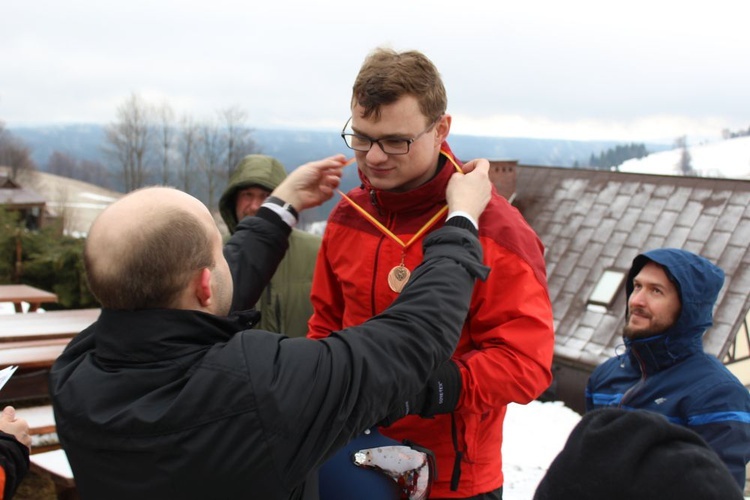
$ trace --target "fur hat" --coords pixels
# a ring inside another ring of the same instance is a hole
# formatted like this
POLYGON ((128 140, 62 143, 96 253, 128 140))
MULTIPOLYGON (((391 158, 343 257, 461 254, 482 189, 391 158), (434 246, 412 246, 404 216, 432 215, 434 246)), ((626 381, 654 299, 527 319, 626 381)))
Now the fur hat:
POLYGON ((612 500, 625 499, 652 500, 677 499, 706 500, 743 500, 743 495, 724 463, 699 435, 687 428, 670 423, 665 417, 655 413, 637 410, 631 411, 614 408, 604 408, 587 413, 572 431, 563 449, 553 461, 535 493, 534 500, 612 500))

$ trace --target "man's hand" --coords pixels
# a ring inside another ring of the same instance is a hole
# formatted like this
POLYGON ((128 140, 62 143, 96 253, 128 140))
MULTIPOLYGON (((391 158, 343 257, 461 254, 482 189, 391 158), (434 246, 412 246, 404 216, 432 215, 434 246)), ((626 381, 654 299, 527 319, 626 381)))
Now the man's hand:
POLYGON ((8 434, 14 435, 17 440, 29 448, 31 447, 31 438, 29 434, 29 426, 26 420, 22 418, 17 418, 15 410, 12 406, 6 406, 0 414, 0 431, 4 432, 8 434))
POLYGON ((463 165, 464 174, 457 172, 453 174, 447 186, 446 195, 449 211, 464 211, 478 221, 481 214, 491 199, 492 184, 488 177, 489 163, 487 159, 476 159, 463 165))
POLYGON ((333 195, 340 182, 341 177, 346 159, 345 155, 336 155, 322 160, 310 162, 300 166, 290 173, 286 178, 271 194, 289 203, 298 211, 317 206, 330 199, 333 195))

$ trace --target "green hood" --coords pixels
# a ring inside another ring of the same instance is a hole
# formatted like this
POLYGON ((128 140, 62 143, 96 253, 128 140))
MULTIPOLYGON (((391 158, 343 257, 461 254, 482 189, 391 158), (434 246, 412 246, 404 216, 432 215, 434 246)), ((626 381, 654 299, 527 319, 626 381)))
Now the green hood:
POLYGON ((272 192, 287 176, 285 168, 279 161, 272 157, 264 155, 254 154, 243 158, 230 178, 229 183, 219 201, 219 207, 221 215, 230 233, 234 233, 237 223, 235 208, 235 201, 237 192, 242 189, 253 186, 259 186, 272 192))

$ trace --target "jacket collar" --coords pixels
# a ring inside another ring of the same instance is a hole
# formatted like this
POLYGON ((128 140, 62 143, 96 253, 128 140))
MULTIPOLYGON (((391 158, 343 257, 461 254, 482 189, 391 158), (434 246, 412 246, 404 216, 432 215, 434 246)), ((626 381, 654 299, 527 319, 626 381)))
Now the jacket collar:
POLYGON ((438 204, 443 204, 445 200, 445 192, 448 182, 455 171, 455 166, 448 160, 449 156, 461 167, 461 163, 454 155, 445 141, 441 147, 441 151, 435 176, 424 184, 407 192, 392 192, 374 188, 360 170, 359 173, 362 184, 361 188, 368 194, 370 203, 377 208, 380 213, 394 212, 405 213, 414 212, 423 213, 438 204))
POLYGON ((162 361, 178 358, 208 348, 215 344, 227 342, 235 333, 251 328, 260 316, 255 310, 244 311, 228 317, 221 317, 197 311, 170 309, 153 309, 130 311, 103 309, 99 318, 93 326, 97 358, 114 362, 147 362, 162 361))
POLYGON ((632 362, 641 367, 644 373, 649 375, 670 367, 699 352, 703 352, 702 342, 700 337, 672 333, 639 339, 623 339, 628 350, 628 354, 632 362))

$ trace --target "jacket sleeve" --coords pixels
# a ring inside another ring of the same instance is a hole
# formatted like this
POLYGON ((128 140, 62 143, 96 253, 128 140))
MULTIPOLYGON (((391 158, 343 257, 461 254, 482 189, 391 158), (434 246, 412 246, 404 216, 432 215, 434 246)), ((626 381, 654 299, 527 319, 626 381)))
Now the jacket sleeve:
POLYGON ((231 311, 238 311, 252 308, 258 300, 263 290, 271 279, 288 248, 288 239, 291 229, 275 212, 262 206, 255 217, 246 217, 238 224, 235 232, 224 247, 224 254, 233 278, 234 290, 231 311))
POLYGON ((308 324, 308 338, 321 339, 342 328, 342 320, 344 312, 344 300, 341 288, 333 271, 327 254, 330 243, 330 232, 326 229, 317 258, 312 284, 310 298, 313 308, 313 313, 308 324))
POLYGON ((694 394, 688 417, 687 426, 698 433, 711 447, 728 467, 732 475, 744 491, 746 476, 746 467, 750 459, 750 394, 747 389, 735 382, 725 382, 717 384, 713 384, 702 394, 694 394))
POLYGON ((0 493, 0 499, 4 498, 8 499, 12 498, 18 485, 28 472, 29 466, 29 450, 13 436, 4 432, 0 432, 0 468, 0 472, 4 477, 4 488, 0 493))
POLYGON ((540 395, 552 383, 551 366, 554 347, 553 314, 543 273, 535 272, 529 263, 506 248, 490 241, 484 242, 485 260, 493 270, 486 282, 477 284, 468 319, 464 327, 466 342, 470 342, 470 349, 458 349, 462 354, 453 358, 459 367, 462 381, 461 394, 456 410, 480 414, 512 402, 526 404, 540 395))
POLYGON ((449 357, 457 342, 461 325, 465 318, 475 277, 486 277, 488 269, 481 265, 481 248, 475 238, 465 230, 447 226, 436 231, 424 240, 425 257, 398 298, 387 310, 362 324, 336 332, 321 341, 282 338, 277 341, 245 347, 250 365, 274 362, 274 369, 253 371, 252 379, 263 427, 268 430, 270 455, 287 482, 298 481, 352 438, 382 419, 393 404, 419 391, 432 371, 449 357))

